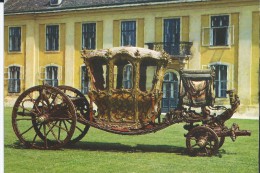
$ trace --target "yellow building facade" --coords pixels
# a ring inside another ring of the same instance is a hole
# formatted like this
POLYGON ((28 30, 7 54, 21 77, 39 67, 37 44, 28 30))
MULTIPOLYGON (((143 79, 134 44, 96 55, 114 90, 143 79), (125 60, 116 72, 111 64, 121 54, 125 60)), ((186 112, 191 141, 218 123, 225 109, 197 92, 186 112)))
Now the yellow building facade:
MULTIPOLYGON (((176 30, 174 37, 178 36, 179 42, 192 42, 191 55, 185 58, 177 55, 173 56, 174 62, 168 71, 176 74, 178 79, 178 65, 181 60, 187 69, 203 69, 213 67, 220 73, 217 77, 218 85, 224 84, 225 87, 218 86, 216 104, 227 104, 229 100, 223 94, 223 90, 235 88, 241 100, 240 113, 249 113, 258 116, 259 76, 259 16, 257 0, 225 0, 203 1, 197 0, 181 1, 149 1, 141 3, 101 4, 94 6, 61 7, 66 5, 66 1, 60 2, 62 6, 51 6, 47 9, 22 10, 18 11, 11 8, 8 3, 13 0, 8 0, 5 4, 4 32, 5 36, 4 41, 5 90, 5 101, 7 105, 25 90, 33 86, 42 84, 49 70, 51 75, 58 81, 58 85, 69 85, 82 91, 82 72, 83 62, 80 52, 84 46, 83 39, 84 28, 95 28, 92 42, 94 49, 104 49, 121 46, 125 38, 123 34, 125 24, 134 23, 134 46, 141 47, 149 47, 149 43, 160 43, 165 46, 165 42, 168 38, 166 33, 168 27, 176 30), (15 75, 12 67, 19 67, 19 89, 10 89, 11 81, 15 75), (15 41, 20 45, 17 50, 12 50, 15 41), (15 34, 17 27, 19 40, 15 40, 15 34), (56 32, 56 37, 49 36, 56 32)), ((170 35, 169 39, 173 39, 170 35)))

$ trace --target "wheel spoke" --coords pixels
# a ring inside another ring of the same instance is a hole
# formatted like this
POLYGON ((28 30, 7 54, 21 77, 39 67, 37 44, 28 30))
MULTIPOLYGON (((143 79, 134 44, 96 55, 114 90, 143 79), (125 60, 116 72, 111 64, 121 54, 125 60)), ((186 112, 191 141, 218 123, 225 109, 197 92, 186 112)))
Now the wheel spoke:
POLYGON ((50 130, 52 134, 56 140, 60 143, 62 142, 57 138, 57 137, 53 131, 54 130, 52 130, 54 126, 52 126, 52 129, 48 123, 47 125, 49 129, 49 132, 50 130))
POLYGON ((47 146, 47 137, 46 130, 46 126, 47 125, 43 124, 44 136, 44 145, 45 149, 49 148, 47 146))
POLYGON ((21 132, 21 136, 22 136, 33 128, 33 124, 32 126, 22 133, 21 132))
POLYGON ((28 94, 28 95, 33 103, 34 103, 35 108, 37 109, 38 113, 42 112, 39 110, 37 105, 35 99, 32 98, 30 94, 28 94))
POLYGON ((30 120, 36 120, 36 118, 20 118, 16 119, 16 121, 27 120, 27 121, 30 120))
MULTIPOLYGON (((48 135, 50 131, 54 128, 54 125, 50 128, 49 124, 47 124, 49 128, 49 132, 48 130, 47 135, 48 135)), ((54 123, 57 124, 57 122, 54 123)))
POLYGON ((72 118, 68 118, 56 117, 50 117, 49 119, 53 121, 59 121, 66 120, 70 120, 72 118))
POLYGON ((65 122, 66 121, 62 121, 66 129, 67 130, 68 130, 67 126, 65 122))
POLYGON ((54 97, 55 98, 51 98, 53 99, 51 103, 49 104, 52 105, 56 99, 58 95, 58 93, 56 93, 54 97))
MULTIPOLYGON (((59 128, 67 132, 68 133, 69 133, 68 129, 66 129, 59 125, 55 125, 54 123, 54 126, 59 128)), ((52 123, 51 122, 51 124, 52 124, 52 123)))
POLYGON ((36 137, 38 136, 37 133, 36 133, 33 139, 32 143, 35 143, 36 137))
MULTIPOLYGON (((25 110, 37 116, 38 116, 38 114, 28 109, 23 106, 19 105, 19 107, 17 107, 23 109, 23 113, 24 111, 25 110)), ((23 115, 21 116, 23 116, 27 115, 25 114, 23 115)))
MULTIPOLYGON (((61 130, 62 129, 58 128, 58 139, 60 139, 60 136, 61 130)), ((60 121, 59 121, 59 125, 60 127, 62 122, 60 121)))

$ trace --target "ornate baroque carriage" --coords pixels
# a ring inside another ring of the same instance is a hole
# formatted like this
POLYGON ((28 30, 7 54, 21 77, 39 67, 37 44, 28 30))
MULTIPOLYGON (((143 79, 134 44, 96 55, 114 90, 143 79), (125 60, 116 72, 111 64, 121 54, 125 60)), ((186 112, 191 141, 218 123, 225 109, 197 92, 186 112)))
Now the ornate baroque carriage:
POLYGON ((169 56, 164 52, 159 52, 144 48, 130 47, 117 47, 109 49, 90 51, 82 50, 82 56, 88 72, 88 78, 90 82, 90 90, 87 98, 81 92, 74 88, 67 86, 58 86, 57 88, 47 85, 41 85, 30 88, 20 95, 13 108, 12 119, 13 128, 18 138, 26 147, 42 149, 56 149, 68 144, 74 143, 82 139, 87 132, 90 126, 109 132, 126 135, 134 135, 150 133, 160 130, 176 123, 185 122, 184 128, 188 131, 186 138, 186 144, 188 152, 193 155, 208 156, 215 154, 223 144, 226 136, 230 136, 234 140, 239 136, 251 135, 250 131, 240 130, 236 123, 229 129, 224 124, 226 120, 230 119, 235 112, 240 103, 238 96, 232 90, 228 91, 230 99, 230 109, 223 106, 214 106, 214 71, 210 70, 180 70, 179 102, 177 108, 163 115, 161 114, 162 84, 165 71, 170 60, 169 56), (223 110, 218 115, 210 113, 217 110, 218 111, 223 110), (201 108, 200 114, 196 109, 201 108))

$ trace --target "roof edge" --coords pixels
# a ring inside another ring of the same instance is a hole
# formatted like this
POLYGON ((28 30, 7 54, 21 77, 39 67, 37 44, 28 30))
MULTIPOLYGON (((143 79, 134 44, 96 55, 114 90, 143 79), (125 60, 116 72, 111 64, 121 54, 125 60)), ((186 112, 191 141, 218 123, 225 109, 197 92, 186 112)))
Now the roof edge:
POLYGON ((87 7, 81 6, 83 7, 76 7, 66 8, 56 9, 58 8, 40 10, 34 11, 36 10, 31 11, 15 12, 5 12, 4 14, 5 16, 14 15, 31 14, 35 14, 52 13, 67 12, 74 11, 93 10, 105 9, 114 8, 134 7, 143 6, 163 5, 172 4, 186 3, 193 2, 206 2, 211 0, 185 0, 181 2, 176 1, 158 2, 150 2, 130 4, 121 4, 111 5, 105 6, 107 5, 100 5, 87 7))

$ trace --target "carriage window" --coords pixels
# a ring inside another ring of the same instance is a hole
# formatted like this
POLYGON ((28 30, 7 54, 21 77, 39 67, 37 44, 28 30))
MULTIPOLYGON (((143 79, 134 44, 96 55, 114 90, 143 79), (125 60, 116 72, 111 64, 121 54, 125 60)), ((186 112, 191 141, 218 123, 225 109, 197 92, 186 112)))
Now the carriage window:
POLYGON ((128 65, 125 65, 123 72, 123 88, 128 89, 132 88, 132 65, 130 64, 126 64, 128 65))
POLYGON ((156 62, 155 60, 151 59, 145 59, 141 62, 140 67, 140 76, 139 87, 141 91, 150 91, 152 89, 153 85, 154 76, 156 72, 157 67, 156 62))
POLYGON ((129 61, 125 60, 119 60, 115 62, 114 69, 114 88, 119 89, 123 88, 126 89, 131 89, 133 86, 133 67, 131 63, 129 61))
POLYGON ((92 74, 94 78, 94 81, 93 81, 96 88, 96 89, 103 90, 107 88, 108 84, 108 67, 106 61, 103 59, 97 58, 97 57, 91 61, 91 68, 92 74))

